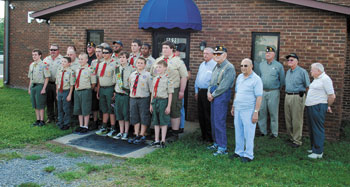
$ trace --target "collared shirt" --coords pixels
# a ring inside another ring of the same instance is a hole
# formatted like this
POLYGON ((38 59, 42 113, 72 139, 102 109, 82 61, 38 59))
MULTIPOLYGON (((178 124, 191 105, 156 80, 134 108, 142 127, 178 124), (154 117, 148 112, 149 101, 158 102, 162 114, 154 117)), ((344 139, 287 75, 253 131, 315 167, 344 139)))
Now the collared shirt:
POLYGON ((75 88, 77 90, 89 89, 92 88, 92 84, 96 84, 96 76, 93 71, 93 68, 87 64, 86 65, 78 68, 75 72, 76 78, 78 78, 80 69, 84 68, 81 72, 80 78, 79 81, 79 88, 76 88, 76 85, 75 88))
POLYGON ((133 54, 135 53, 130 53, 130 55, 128 61, 130 64, 132 58, 133 60, 133 66, 137 67, 136 66, 136 63, 141 54, 142 53, 133 54))
POLYGON ((281 63, 275 60, 274 60, 269 64, 265 61, 261 62, 259 66, 260 74, 257 74, 261 77, 263 84, 263 88, 266 89, 278 89, 285 85, 285 74, 284 69, 281 63))
POLYGON ((104 61, 100 63, 98 68, 97 75, 97 76, 99 80, 100 86, 114 86, 115 82, 114 76, 117 65, 114 59, 113 60, 112 58, 107 61, 104 61), (107 64, 104 73, 104 74, 101 78, 101 72, 104 66, 104 64, 107 64))
POLYGON ((49 68, 49 64, 42 62, 44 61, 39 60, 38 62, 33 62, 31 63, 29 68, 28 77, 33 85, 33 83, 44 84, 46 78, 49 78, 51 75, 49 68))
POLYGON ((119 93, 128 94, 129 92, 130 87, 129 86, 129 78, 131 74, 131 73, 135 71, 135 67, 134 69, 131 65, 125 65, 127 66, 123 67, 121 65, 116 68, 115 78, 114 76, 114 78, 116 82, 115 87, 115 92, 119 93))
POLYGON ((98 64, 100 65, 104 60, 103 58, 99 59, 96 59, 92 61, 91 66, 93 69, 96 75, 97 75, 96 69, 98 64))
POLYGON ((152 78, 150 73, 144 70, 143 71, 139 73, 140 72, 135 71, 130 75, 129 80, 130 93, 130 97, 134 98, 137 97, 149 97, 150 95, 152 84, 152 78), (137 74, 140 74, 139 77, 137 86, 136 91, 136 95, 133 95, 132 92, 134 83, 136 79, 137 74))
POLYGON ((226 59, 225 60, 225 61, 220 64, 218 62, 214 69, 212 75, 210 83, 208 88, 208 92, 210 92, 211 87, 216 86, 218 87, 215 90, 212 94, 212 95, 214 98, 221 95, 229 89, 233 87, 234 82, 235 78, 236 75, 234 66, 226 59), (222 75, 222 77, 219 83, 218 84, 218 80, 221 73, 222 75), (225 69, 225 67, 228 63, 228 65, 225 69))
POLYGON ((46 57, 43 61, 47 63, 48 65, 49 63, 49 68, 51 75, 49 81, 51 82, 55 82, 56 80, 57 71, 60 69, 61 69, 61 59, 63 58, 62 55, 59 54, 54 60, 52 59, 51 55, 46 57))
POLYGON ((299 66, 296 66, 296 68, 294 70, 290 69, 287 71, 285 80, 286 88, 286 92, 289 93, 297 93, 302 91, 306 91, 306 88, 309 87, 310 83, 309 75, 308 75, 307 71, 299 66))
POLYGON ((152 89, 152 97, 154 97, 155 93, 155 92, 154 88, 158 78, 160 77, 157 89, 156 98, 168 98, 169 94, 170 94, 174 93, 174 89, 173 85, 168 76, 169 75, 164 74, 163 75, 159 75, 153 78, 152 89))
POLYGON ((75 72, 69 67, 65 68, 67 69, 60 69, 57 74, 56 79, 56 84, 59 89, 61 87, 61 83, 63 72, 64 70, 63 85, 63 90, 69 90, 70 88, 70 86, 74 86, 75 85, 75 81, 76 77, 75 72))
POLYGON ((205 61, 201 63, 201 64, 199 67, 195 82, 195 92, 197 95, 198 91, 198 88, 203 89, 207 89, 210 83, 211 77, 213 70, 217 63, 212 59, 210 61, 206 62, 205 61))
POLYGON ((94 52, 92 56, 89 56, 88 54, 88 64, 91 65, 92 61, 96 59, 97 59, 96 55, 94 52))
POLYGON ((75 58, 74 62, 72 62, 70 68, 74 71, 75 71, 80 68, 80 66, 78 58, 75 58))
POLYGON ((142 54, 141 57, 143 57, 147 60, 146 65, 146 69, 145 67, 146 71, 150 72, 152 66, 155 61, 155 60, 150 54, 146 59, 142 54))
POLYGON ((235 110, 253 110, 255 107, 256 102, 256 98, 263 95, 263 84, 260 77, 255 73, 253 72, 246 78, 245 78, 243 73, 242 73, 237 77, 235 89, 235 95, 234 104, 235 110))
POLYGON ((309 88, 306 99, 305 104, 307 106, 311 106, 323 103, 326 104, 328 103, 328 95, 334 94, 334 90, 332 81, 330 77, 324 72, 316 78, 315 78, 310 85, 309 88))
MULTIPOLYGON (((177 56, 172 56, 167 60, 168 62, 168 66, 166 74, 168 74, 169 77, 174 86, 174 89, 180 87, 180 82, 181 78, 188 77, 188 74, 187 69, 183 61, 177 56)), ((157 76, 156 67, 157 62, 161 61, 159 60, 164 60, 164 58, 166 57, 162 56, 158 58, 157 58, 152 67, 150 71, 153 77, 157 76)))

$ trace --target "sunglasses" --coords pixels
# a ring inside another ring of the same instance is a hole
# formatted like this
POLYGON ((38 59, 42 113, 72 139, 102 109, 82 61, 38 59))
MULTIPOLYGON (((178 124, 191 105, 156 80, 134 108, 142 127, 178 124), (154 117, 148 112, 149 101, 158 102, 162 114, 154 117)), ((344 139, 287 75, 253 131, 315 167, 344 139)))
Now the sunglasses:
POLYGON ((286 61, 291 62, 289 61, 294 61, 294 59, 289 59, 286 61))
POLYGON ((50 49, 50 51, 57 51, 59 49, 50 49))
POLYGON ((239 65, 242 67, 248 67, 248 65, 239 65))
POLYGON ((101 52, 104 54, 111 54, 108 52, 101 52))
POLYGON ((224 53, 214 53, 214 56, 220 56, 224 53))

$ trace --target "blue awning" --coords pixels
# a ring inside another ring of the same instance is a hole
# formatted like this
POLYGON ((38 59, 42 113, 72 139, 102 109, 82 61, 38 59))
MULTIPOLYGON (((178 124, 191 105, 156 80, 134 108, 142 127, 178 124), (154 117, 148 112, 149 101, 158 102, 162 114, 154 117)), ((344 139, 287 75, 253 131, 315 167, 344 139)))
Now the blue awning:
POLYGON ((145 29, 152 28, 158 29, 159 28, 165 28, 169 29, 176 28, 185 29, 202 30, 202 22, 200 13, 198 8, 195 3, 191 0, 149 0, 144 6, 140 14, 139 21, 139 28, 145 29))

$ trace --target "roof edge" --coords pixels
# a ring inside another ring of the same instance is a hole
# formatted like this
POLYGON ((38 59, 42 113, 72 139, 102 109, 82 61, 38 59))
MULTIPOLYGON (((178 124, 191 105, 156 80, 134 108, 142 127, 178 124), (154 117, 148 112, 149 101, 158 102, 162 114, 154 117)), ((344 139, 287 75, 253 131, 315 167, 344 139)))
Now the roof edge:
POLYGON ((309 7, 317 9, 324 10, 332 12, 340 13, 341 14, 350 15, 350 7, 345 6, 341 5, 332 4, 328 3, 311 0, 276 0, 278 1, 302 6, 309 7))

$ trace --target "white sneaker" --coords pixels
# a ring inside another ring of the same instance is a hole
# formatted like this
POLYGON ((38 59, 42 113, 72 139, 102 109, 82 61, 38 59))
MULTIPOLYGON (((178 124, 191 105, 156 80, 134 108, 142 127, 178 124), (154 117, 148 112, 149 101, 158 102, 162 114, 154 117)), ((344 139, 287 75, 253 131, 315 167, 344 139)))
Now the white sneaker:
POLYGON ((313 153, 307 156, 310 157, 308 158, 315 159, 322 158, 323 154, 324 153, 319 154, 313 153))
POLYGON ((123 133, 119 133, 115 136, 112 137, 115 139, 121 139, 123 135, 123 133))
POLYGON ((113 128, 111 131, 106 134, 107 137, 111 137, 115 136, 116 132, 113 128))
POLYGON ((309 153, 312 153, 312 150, 311 149, 306 151, 309 153))
POLYGON ((128 140, 128 133, 123 133, 123 135, 121 139, 122 140, 128 140))

